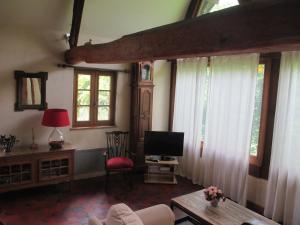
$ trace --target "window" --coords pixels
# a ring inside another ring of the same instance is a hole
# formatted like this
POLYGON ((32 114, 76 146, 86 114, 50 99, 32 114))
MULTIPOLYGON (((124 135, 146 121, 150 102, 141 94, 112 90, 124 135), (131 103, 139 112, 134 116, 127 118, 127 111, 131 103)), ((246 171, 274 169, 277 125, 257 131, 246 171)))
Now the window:
POLYGON ((267 180, 272 144, 273 132, 277 93, 280 59, 280 54, 272 53, 274 54, 269 54, 261 55, 257 73, 257 79, 255 97, 255 106, 253 116, 252 129, 251 133, 250 156, 250 166, 249 173, 257 177, 266 178, 267 180))
POLYGON ((116 88, 116 73, 112 72, 103 71, 85 70, 76 70, 74 77, 74 93, 73 116, 73 127, 87 127, 106 126, 110 126, 114 125, 115 119, 115 110, 116 88))
POLYGON ((268 109, 269 94, 270 78, 271 61, 266 59, 261 59, 259 66, 258 64, 256 88, 255 93, 255 103, 253 117, 251 136, 250 153, 250 163, 261 167, 262 161, 264 148, 265 136, 267 117, 268 109))
POLYGON ((215 4, 210 11, 211 12, 219 11, 220 10, 234 6, 239 5, 239 4, 238 0, 219 0, 218 3, 215 4))
POLYGON ((202 123, 201 138, 200 153, 200 157, 202 157, 204 148, 205 137, 206 125, 207 111, 208 105, 209 93, 209 89, 211 74, 210 61, 210 57, 209 59, 207 69, 206 78, 205 76, 204 85, 204 101, 203 108, 204 106, 203 112, 202 123))
POLYGON ((219 1, 211 0, 202 0, 201 6, 198 13, 198 16, 209 13, 221 10, 234 6, 239 5, 239 1, 237 0, 217 0, 219 1))
MULTIPOLYGON (((260 61, 257 70, 257 79, 255 95, 255 106, 253 115, 253 119, 251 135, 251 145, 249 146, 250 152, 250 166, 249 173, 254 176, 267 179, 271 153, 273 133, 274 121, 276 105, 277 92, 280 60, 280 53, 274 53, 270 54, 261 54, 260 61)), ((205 102, 204 107, 207 108, 209 84, 209 80, 211 76, 210 64, 208 65, 207 72, 207 79, 205 82, 205 102)), ((206 109, 202 119, 202 126, 201 135, 204 140, 205 135, 206 109)), ((201 154, 202 156, 203 146, 201 146, 201 154)))
POLYGON ((201 135, 203 142, 205 138, 206 121, 207 113, 208 102, 209 96, 209 92, 208 94, 209 89, 211 73, 210 62, 210 58, 208 64, 207 68, 207 72, 204 83, 204 102, 203 107, 204 107, 203 111, 202 126, 201 135))

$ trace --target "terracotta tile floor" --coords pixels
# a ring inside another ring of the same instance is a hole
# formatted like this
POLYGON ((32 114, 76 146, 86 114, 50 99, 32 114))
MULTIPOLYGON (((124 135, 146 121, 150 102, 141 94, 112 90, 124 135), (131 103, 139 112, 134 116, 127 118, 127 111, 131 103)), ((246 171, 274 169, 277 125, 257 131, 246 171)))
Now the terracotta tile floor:
POLYGON ((134 210, 140 209, 161 203, 169 204, 171 198, 177 196, 195 191, 200 190, 200 186, 192 184, 189 180, 182 178, 178 178, 178 185, 148 184, 144 184, 142 176, 136 175, 134 179, 134 187, 130 191, 121 177, 117 176, 111 178, 108 195, 104 191, 104 179, 96 178, 78 181, 74 182, 71 192, 69 189, 69 185, 65 184, 58 185, 25 190, 2 194, 0 196, 0 224, 11 225, 86 225, 88 222, 89 215, 94 215, 100 218, 105 218, 107 211, 112 204, 123 202, 128 205, 134 210))

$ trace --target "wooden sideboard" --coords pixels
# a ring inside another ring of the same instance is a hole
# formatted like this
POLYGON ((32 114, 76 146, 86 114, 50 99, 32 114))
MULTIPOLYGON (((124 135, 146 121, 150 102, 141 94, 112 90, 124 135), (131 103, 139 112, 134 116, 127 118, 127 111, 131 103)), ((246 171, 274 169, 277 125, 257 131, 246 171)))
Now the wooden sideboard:
POLYGON ((75 148, 69 144, 65 144, 63 148, 58 150, 50 150, 48 146, 41 146, 35 150, 28 148, 14 148, 11 152, 7 153, 0 151, 0 193, 26 188, 60 183, 63 182, 70 182, 73 180, 74 172, 74 156, 75 148))

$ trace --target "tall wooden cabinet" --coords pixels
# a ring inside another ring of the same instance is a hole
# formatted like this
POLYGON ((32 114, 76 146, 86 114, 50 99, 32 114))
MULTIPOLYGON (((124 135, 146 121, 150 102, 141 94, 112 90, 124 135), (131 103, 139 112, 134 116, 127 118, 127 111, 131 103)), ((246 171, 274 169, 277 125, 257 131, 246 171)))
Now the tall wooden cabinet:
POLYGON ((153 91, 153 63, 149 61, 147 62, 141 62, 132 64, 131 91, 131 119, 130 123, 131 137, 130 139, 131 151, 136 154, 136 163, 137 167, 142 167, 145 165, 144 152, 144 131, 151 130, 152 126, 152 113, 153 91))

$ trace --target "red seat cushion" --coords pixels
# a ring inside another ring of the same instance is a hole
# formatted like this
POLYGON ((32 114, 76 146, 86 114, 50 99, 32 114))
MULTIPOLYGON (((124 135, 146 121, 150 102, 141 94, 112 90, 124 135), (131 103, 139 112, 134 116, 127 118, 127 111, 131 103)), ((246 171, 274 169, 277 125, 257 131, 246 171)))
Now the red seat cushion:
POLYGON ((129 168, 133 168, 133 162, 130 158, 124 157, 113 157, 115 158, 108 159, 106 163, 106 167, 109 169, 116 169, 129 168))

